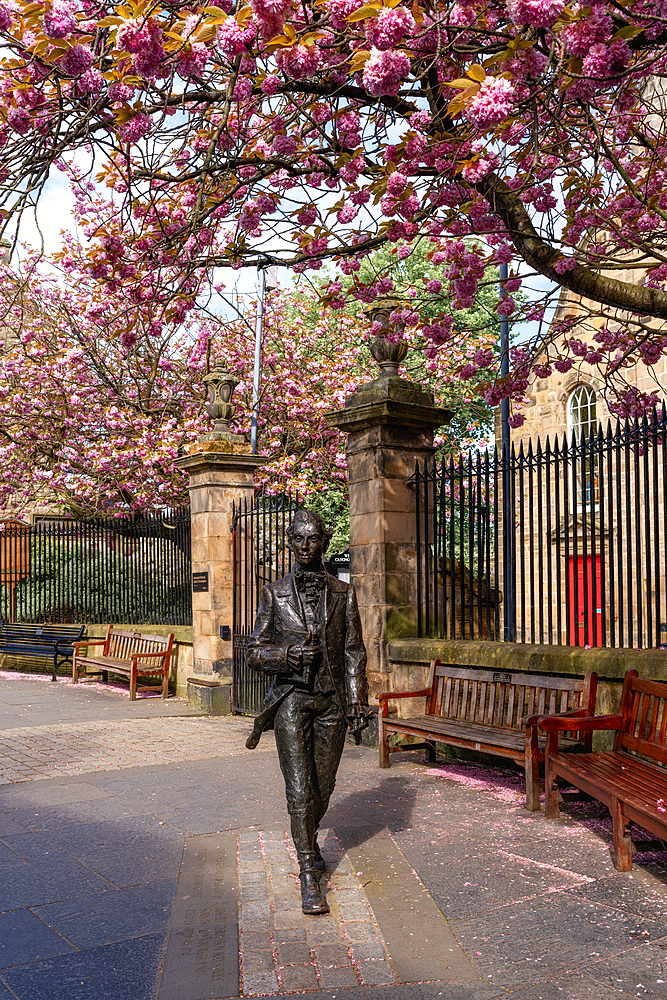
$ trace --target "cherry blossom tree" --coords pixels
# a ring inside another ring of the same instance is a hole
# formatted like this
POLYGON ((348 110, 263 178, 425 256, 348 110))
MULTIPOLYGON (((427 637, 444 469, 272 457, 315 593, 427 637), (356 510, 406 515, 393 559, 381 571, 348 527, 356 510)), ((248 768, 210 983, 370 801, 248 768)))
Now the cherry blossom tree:
MULTIPOLYGON (((174 462, 208 426, 202 375, 215 364, 225 367, 240 379, 234 398, 237 408, 232 429, 250 438, 256 300, 248 302, 237 319, 214 312, 203 300, 180 321, 174 319, 173 299, 132 297, 91 277, 86 248, 69 236, 60 258, 61 270, 40 268, 30 255, 19 275, 6 266, 0 275, 0 300, 4 303, 2 324, 8 335, 0 360, 0 458, 4 472, 0 490, 0 508, 17 511, 40 502, 56 504, 80 517, 177 505, 187 500, 187 481, 174 462)), ((317 291, 305 286, 297 289, 270 291, 265 300, 264 345, 259 420, 259 451, 269 459, 259 475, 262 485, 271 492, 294 490, 307 497, 329 491, 342 511, 348 497, 344 435, 327 423, 326 412, 343 406, 347 393, 379 373, 364 342, 371 328, 367 316, 349 311, 321 310, 317 291)), ((452 405, 453 393, 462 404, 473 398, 459 380, 460 369, 493 346, 495 334, 482 329, 473 334, 462 325, 449 350, 425 359, 417 333, 410 334, 414 348, 407 360, 408 376, 432 381, 440 401, 452 405)), ((447 443, 456 449, 483 434, 485 414, 461 406, 457 427, 447 443)))
MULTIPOLYGON (((99 0, 3 0, 0 11, 4 50, 0 98, 1 186, 6 231, 14 239, 22 212, 38 203, 53 166, 73 162, 82 200, 95 204, 94 184, 106 185, 115 197, 112 217, 88 214, 89 272, 112 289, 132 282, 145 293, 169 295, 176 318, 196 293, 200 275, 219 265, 252 266, 274 260, 298 270, 316 270, 329 258, 357 282, 351 294, 372 297, 378 289, 358 278, 363 259, 381 245, 427 242, 434 262, 447 266, 446 295, 431 291, 441 314, 421 320, 421 333, 434 347, 448 346, 452 333, 450 306, 468 308, 489 266, 505 262, 517 272, 517 264, 582 298, 597 341, 582 347, 570 316, 515 356, 513 380, 488 386, 487 401, 494 406, 505 393, 522 394, 538 354, 541 369, 575 364, 578 357, 600 365, 609 378, 640 358, 650 362, 666 350, 667 289, 664 88, 667 22, 662 2, 597 0, 591 6, 557 0, 412 0, 254 0, 249 1, 128 0, 119 6, 99 0), (179 277, 165 288, 160 277, 166 267, 176 268, 179 277)), ((499 308, 515 313, 516 272, 499 308)), ((626 410, 647 402, 625 395, 626 410)), ((544 302, 525 313, 539 320, 544 302)), ((330 302, 341 294, 333 276, 330 302)))

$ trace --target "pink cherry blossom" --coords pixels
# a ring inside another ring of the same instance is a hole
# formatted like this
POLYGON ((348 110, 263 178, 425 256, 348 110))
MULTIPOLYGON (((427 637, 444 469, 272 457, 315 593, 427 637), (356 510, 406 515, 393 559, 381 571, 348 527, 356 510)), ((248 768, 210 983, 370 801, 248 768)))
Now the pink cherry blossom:
POLYGON ((550 27, 560 16, 565 6, 564 0, 508 0, 507 8, 514 22, 518 25, 531 25, 537 27, 550 27))
POLYGON ((477 94, 470 100, 465 109, 465 115, 468 120, 480 128, 485 129, 505 120, 512 111, 514 92, 514 88, 511 82, 502 77, 487 77, 482 84, 477 94))
POLYGON ((381 8, 377 17, 369 19, 365 25, 365 37, 369 45, 383 51, 393 48, 401 43, 407 34, 413 31, 415 27, 415 22, 413 16, 407 8, 402 6, 397 6, 392 8, 386 7, 381 8))
POLYGON ((381 51, 373 46, 370 51, 370 55, 364 66, 363 73, 363 84, 370 94, 377 97, 385 95, 393 95, 397 94, 403 81, 410 72, 410 59, 403 53, 391 50, 381 51))
POLYGON ((67 50, 61 62, 62 69, 67 74, 71 76, 80 76, 91 67, 93 59, 91 50, 88 46, 76 45, 67 50))
POLYGON ((68 38, 72 32, 76 30, 77 24, 73 11, 72 5, 65 0, 53 0, 49 7, 44 15, 43 22, 45 34, 49 37, 55 39, 61 39, 68 38))
POLYGON ((321 60, 321 52, 317 45, 298 45, 277 53, 276 60, 278 66, 286 75, 295 79, 304 79, 312 77, 316 72, 321 60))
POLYGON ((119 134, 124 141, 131 143, 136 142, 145 137, 150 130, 153 124, 151 118, 145 114, 141 113, 134 116, 119 128, 119 134))

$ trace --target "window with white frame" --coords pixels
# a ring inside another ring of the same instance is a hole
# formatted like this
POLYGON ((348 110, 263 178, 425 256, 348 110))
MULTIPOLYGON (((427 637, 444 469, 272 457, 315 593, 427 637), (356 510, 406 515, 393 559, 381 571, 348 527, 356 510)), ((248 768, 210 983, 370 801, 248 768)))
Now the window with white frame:
POLYGON ((590 507, 598 503, 598 462, 597 457, 588 446, 591 436, 595 437, 598 428, 596 398, 596 394, 593 388, 583 382, 573 390, 568 399, 567 412, 568 444, 571 448, 573 441, 576 448, 576 455, 573 460, 576 482, 576 500, 577 508, 590 507))

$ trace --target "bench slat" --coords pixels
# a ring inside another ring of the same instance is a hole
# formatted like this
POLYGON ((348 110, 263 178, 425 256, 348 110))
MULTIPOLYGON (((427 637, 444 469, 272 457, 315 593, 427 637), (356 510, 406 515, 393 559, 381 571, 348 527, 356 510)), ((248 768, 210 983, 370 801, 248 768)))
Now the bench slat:
POLYGON ((667 765, 667 748, 659 746, 655 744, 631 735, 625 734, 621 737, 620 744, 620 748, 644 755, 662 763, 667 765))
POLYGON ((517 690, 515 685, 511 685, 509 691, 507 702, 507 707, 505 719, 505 727, 514 728, 514 717, 515 695, 517 690))
POLYGON ((653 702, 650 719, 649 727, 648 740, 651 742, 655 742, 660 704, 660 699, 653 698, 653 702))
POLYGON ((639 722, 635 735, 642 739, 646 731, 646 729, 649 712, 651 705, 651 696, 646 694, 640 695, 640 701, 639 722))
POLYGON ((662 713, 662 717, 659 734, 656 740, 656 744, 664 747, 667 742, 667 702, 663 701, 662 713))
MULTIPOLYGON (((488 747, 494 746, 515 751, 517 761, 523 758, 525 743, 525 731, 518 730, 499 729, 493 726, 476 725, 426 716, 418 716, 405 719, 398 719, 385 720, 385 729, 387 734, 403 734, 410 733, 421 736, 430 736, 446 743, 448 738, 455 738, 472 747, 476 744, 484 744, 488 747)), ((538 734, 538 744, 543 748, 546 742, 545 734, 538 734)), ((575 739, 565 745, 579 745, 575 739)), ((410 750, 410 746, 406 745, 403 749, 410 750)))

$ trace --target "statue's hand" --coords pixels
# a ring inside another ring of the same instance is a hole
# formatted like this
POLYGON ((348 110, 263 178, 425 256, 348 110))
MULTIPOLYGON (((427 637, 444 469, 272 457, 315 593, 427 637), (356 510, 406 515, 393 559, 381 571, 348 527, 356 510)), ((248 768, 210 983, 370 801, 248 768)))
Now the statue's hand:
POLYGON ((313 669, 318 668, 322 661, 322 655, 318 640, 313 641, 312 633, 309 632, 305 642, 301 645, 297 645, 290 647, 288 654, 288 662, 294 672, 301 672, 305 675, 310 675, 313 669))
POLYGON ((363 730, 367 728, 369 724, 370 712, 367 705, 362 705, 357 702, 353 702, 348 705, 347 718, 348 725, 357 745, 359 744, 363 730))

